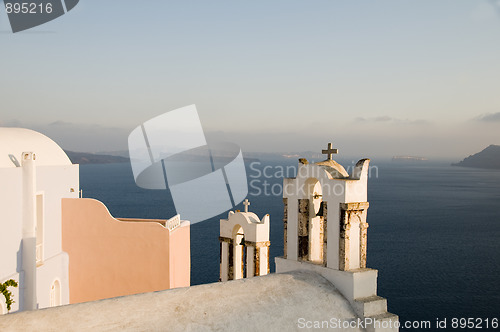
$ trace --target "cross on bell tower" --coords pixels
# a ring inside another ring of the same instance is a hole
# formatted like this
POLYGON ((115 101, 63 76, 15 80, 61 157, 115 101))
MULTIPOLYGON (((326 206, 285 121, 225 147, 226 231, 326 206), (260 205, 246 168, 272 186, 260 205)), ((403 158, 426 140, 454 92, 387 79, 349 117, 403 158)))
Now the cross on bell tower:
POLYGON ((245 205, 245 212, 248 212, 248 208, 250 204, 249 200, 248 199, 245 199, 244 203, 243 201, 243 205, 245 205))
POLYGON ((328 143, 328 146, 326 150, 322 150, 322 154, 326 154, 327 156, 327 160, 332 160, 332 155, 334 154, 338 154, 338 149, 333 149, 332 144, 333 143, 328 143))

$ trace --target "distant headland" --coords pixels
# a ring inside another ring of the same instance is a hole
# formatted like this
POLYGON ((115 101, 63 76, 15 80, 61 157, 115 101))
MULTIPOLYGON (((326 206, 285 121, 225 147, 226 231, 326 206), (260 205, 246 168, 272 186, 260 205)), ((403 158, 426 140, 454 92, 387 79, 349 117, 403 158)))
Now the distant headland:
POLYGON ((119 156, 103 154, 99 154, 87 153, 70 151, 64 150, 70 159, 72 163, 77 164, 99 164, 120 163, 129 162, 129 158, 119 156))
POLYGON ((428 159, 424 157, 414 156, 394 156, 392 159, 393 162, 418 162, 427 161, 428 159))
MULTIPOLYGON (((100 164, 123 163, 130 162, 130 158, 128 156, 128 151, 116 151, 99 153, 95 153, 77 152, 65 150, 65 152, 70 159, 73 164, 100 164)), ((184 154, 184 158, 189 158, 193 161, 200 161, 200 156, 195 154, 184 154)), ((254 158, 245 156, 244 159, 245 163, 257 162, 261 161, 257 158, 254 158)))
POLYGON ((489 169, 500 169, 500 145, 490 145, 482 151, 468 157, 461 161, 457 163, 452 164, 452 166, 471 167, 489 169))

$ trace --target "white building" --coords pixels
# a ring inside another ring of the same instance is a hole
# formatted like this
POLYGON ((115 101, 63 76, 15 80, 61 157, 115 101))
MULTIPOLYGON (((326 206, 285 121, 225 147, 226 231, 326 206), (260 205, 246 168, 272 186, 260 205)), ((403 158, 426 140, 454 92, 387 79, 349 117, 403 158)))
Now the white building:
MULTIPOLYGON (((9 288, 13 294, 15 302, 10 311, 37 309, 69 303, 68 255, 62 251, 61 230, 61 198, 78 198, 79 188, 79 165, 73 165, 65 153, 54 141, 39 133, 27 129, 15 128, 0 128, 0 283, 11 278, 19 282, 19 288, 9 288)), ((6 312, 3 296, 0 295, 1 313, 6 312)))

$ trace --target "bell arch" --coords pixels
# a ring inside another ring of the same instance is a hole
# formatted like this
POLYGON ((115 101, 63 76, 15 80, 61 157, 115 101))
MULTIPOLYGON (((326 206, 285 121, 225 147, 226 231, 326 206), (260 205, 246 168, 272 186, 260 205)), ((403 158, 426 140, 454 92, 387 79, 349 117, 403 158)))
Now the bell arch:
POLYGON ((326 255, 326 229, 325 217, 326 203, 323 199, 323 190, 321 182, 318 178, 310 177, 304 181, 303 187, 304 198, 298 200, 298 228, 297 232, 298 238, 297 242, 298 246, 298 256, 299 260, 308 261, 317 264, 324 264, 326 255))
POLYGON ((233 279, 235 280, 240 279, 245 277, 246 264, 245 259, 246 254, 245 253, 245 235, 243 227, 238 224, 233 227, 233 237, 232 235, 233 243, 232 247, 233 251, 233 260, 232 264, 233 270, 233 279))
POLYGON ((220 219, 220 281, 225 281, 264 275, 269 274, 269 248, 270 244, 269 237, 270 216, 267 213, 261 220, 256 214, 247 211, 250 204, 246 199, 245 204, 245 212, 235 211, 230 211, 227 219, 220 219))

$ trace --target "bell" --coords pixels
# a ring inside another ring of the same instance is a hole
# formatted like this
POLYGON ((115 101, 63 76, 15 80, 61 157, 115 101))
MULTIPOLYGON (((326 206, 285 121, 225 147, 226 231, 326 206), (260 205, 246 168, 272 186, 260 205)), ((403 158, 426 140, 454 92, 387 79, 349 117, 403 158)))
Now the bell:
POLYGON ((243 233, 238 233, 235 235, 242 235, 242 238, 239 244, 237 245, 245 245, 245 238, 243 233))
POLYGON ((324 214, 324 202, 321 202, 319 210, 316 215, 317 216, 322 216, 323 218, 324 214))

